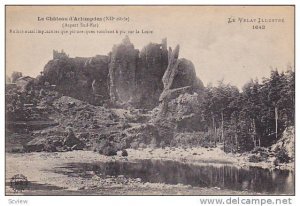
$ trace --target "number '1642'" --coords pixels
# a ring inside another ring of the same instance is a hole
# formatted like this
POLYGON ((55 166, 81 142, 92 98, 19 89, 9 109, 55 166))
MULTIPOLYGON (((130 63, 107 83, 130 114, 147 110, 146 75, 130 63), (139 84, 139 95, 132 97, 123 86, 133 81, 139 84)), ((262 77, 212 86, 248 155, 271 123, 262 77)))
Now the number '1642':
POLYGON ((262 29, 260 30, 265 29, 265 25, 254 25, 253 24, 252 29, 262 29))

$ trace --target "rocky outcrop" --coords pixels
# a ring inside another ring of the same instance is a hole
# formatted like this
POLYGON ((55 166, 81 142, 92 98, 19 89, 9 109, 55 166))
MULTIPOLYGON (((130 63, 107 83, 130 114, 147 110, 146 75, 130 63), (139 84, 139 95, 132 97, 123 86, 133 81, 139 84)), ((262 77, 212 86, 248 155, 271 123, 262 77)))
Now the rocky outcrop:
POLYGON ((109 89, 108 85, 109 85, 108 79, 109 69, 109 57, 107 56, 101 55, 97 55, 97 56, 90 58, 85 62, 84 67, 84 73, 88 80, 88 82, 87 82, 89 86, 91 85, 93 96, 95 97, 95 101, 96 103, 102 100, 105 100, 109 99, 109 89))
POLYGON ((160 95, 163 90, 162 78, 167 68, 168 64, 168 56, 167 43, 167 39, 163 39, 160 44, 155 43, 151 43, 146 46, 141 50, 138 65, 139 70, 138 70, 136 75, 137 79, 137 83, 136 94, 138 94, 137 103, 138 101, 137 107, 142 108, 152 108, 158 105, 160 95))
POLYGON ((126 37, 120 44, 113 46, 112 50, 107 56, 103 55, 98 55, 91 58, 80 58, 82 57, 70 58, 67 54, 55 51, 53 58, 45 66, 42 80, 56 86, 56 89, 66 95, 97 105, 101 105, 106 102, 123 107, 132 107, 146 109, 152 109, 159 105, 159 101, 165 103, 183 93, 197 91, 203 87, 202 82, 196 77, 194 65, 191 61, 184 59, 178 59, 179 51, 179 45, 173 50, 167 51, 167 39, 163 39, 161 43, 150 43, 140 51, 134 48, 128 37, 126 37))
POLYGON ((110 98, 113 103, 130 103, 135 101, 136 76, 137 64, 138 57, 139 51, 135 49, 133 44, 130 41, 128 37, 126 37, 121 44, 114 46, 111 53, 110 58, 111 60, 109 66, 110 98))
POLYGON ((70 148, 75 149, 73 148, 79 149, 83 149, 84 145, 83 142, 80 141, 75 135, 72 129, 71 128, 67 129, 69 130, 65 138, 64 137, 63 145, 70 148))
POLYGON ((150 43, 139 52, 134 47, 127 36, 121 44, 114 46, 111 55, 111 60, 109 68, 110 90, 110 99, 114 104, 129 105, 139 108, 152 108, 158 105, 158 100, 163 88, 163 85, 161 79, 167 67, 167 40, 164 38, 161 44, 150 43))
POLYGON ((35 138, 26 144, 24 146, 24 151, 29 152, 39 152, 43 151, 50 152, 65 151, 78 150, 82 150, 85 146, 85 145, 82 141, 77 138, 73 132, 69 132, 63 136, 45 136, 45 135, 41 137, 40 136, 35 138))
POLYGON ((168 66, 163 76, 162 80, 164 87, 163 91, 160 96, 159 100, 160 104, 154 121, 159 121, 172 122, 174 125, 176 131, 198 131, 202 128, 201 124, 202 116, 200 112, 201 102, 202 97, 201 92, 204 88, 203 84, 196 76, 195 70, 194 66, 192 62, 186 59, 179 59, 179 44, 173 51, 169 47, 168 62, 168 66))
POLYGON ((178 110, 173 107, 179 104, 176 104, 173 106, 173 102, 180 101, 175 99, 181 95, 187 93, 193 94, 194 93, 200 93, 203 88, 204 88, 203 84, 196 76, 194 65, 191 61, 184 59, 178 59, 179 55, 179 45, 177 45, 173 52, 171 48, 169 48, 169 53, 168 57, 169 61, 167 69, 164 74, 162 80, 164 87, 164 89, 159 99, 160 103, 160 117, 168 116, 168 113, 174 114, 173 110, 178 110), (170 106, 171 103, 171 108, 170 106))
POLYGON ((45 65, 42 78, 43 82, 48 82, 52 85, 55 85, 55 89, 65 95, 67 95, 81 100, 85 100, 91 103, 96 104, 100 104, 109 98, 108 88, 107 84, 108 68, 108 56, 97 55, 97 56, 90 58, 84 58, 80 57, 72 58, 67 57, 61 58, 57 57, 50 61, 45 65))
POLYGON ((167 69, 164 74, 162 80, 164 87, 164 89, 160 97, 159 101, 163 103, 163 102, 167 102, 171 99, 173 99, 186 92, 197 92, 204 88, 203 84, 196 76, 194 65, 191 61, 184 59, 178 59, 179 53, 179 46, 178 44, 173 52, 171 48, 169 48, 168 60, 168 65, 167 69))
POLYGON ((278 154, 283 153, 281 154, 282 156, 286 155, 287 157, 287 159, 293 160, 293 159, 295 156, 295 127, 291 126, 289 127, 287 127, 284 131, 281 138, 274 144, 271 147, 271 151, 278 154))
POLYGON ((50 152, 54 152, 58 151, 57 148, 58 147, 62 148, 62 137, 52 136, 48 137, 43 137, 35 138, 23 146, 25 152, 39 152, 43 151, 50 152))

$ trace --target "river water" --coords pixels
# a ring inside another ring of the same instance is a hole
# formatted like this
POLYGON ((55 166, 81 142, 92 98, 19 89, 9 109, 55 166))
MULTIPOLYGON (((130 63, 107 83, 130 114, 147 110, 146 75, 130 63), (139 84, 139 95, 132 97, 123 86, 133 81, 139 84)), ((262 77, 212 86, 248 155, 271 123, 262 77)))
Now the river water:
MULTIPOLYGON (((161 183, 175 185, 177 184, 190 185, 194 187, 214 187, 220 189, 227 189, 241 191, 252 191, 264 194, 285 194, 294 195, 294 174, 292 171, 275 169, 275 170, 264 169, 256 167, 244 168, 239 168, 229 164, 202 164, 200 165, 188 164, 175 161, 157 160, 151 160, 147 159, 133 162, 123 161, 102 162, 92 163, 80 163, 68 164, 67 168, 71 170, 73 173, 82 174, 86 174, 85 171, 94 171, 97 175, 104 176, 116 176, 123 175, 127 178, 140 178, 142 182, 161 183)), ((84 176, 88 178, 88 174, 84 176)))

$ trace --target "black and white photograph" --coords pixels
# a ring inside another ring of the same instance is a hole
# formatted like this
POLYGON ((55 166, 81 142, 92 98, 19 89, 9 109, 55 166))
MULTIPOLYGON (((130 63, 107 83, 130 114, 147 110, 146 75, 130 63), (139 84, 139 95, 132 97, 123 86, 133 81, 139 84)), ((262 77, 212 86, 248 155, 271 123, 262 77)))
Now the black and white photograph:
POLYGON ((5 5, 5 196, 210 196, 295 196, 295 5, 5 5))

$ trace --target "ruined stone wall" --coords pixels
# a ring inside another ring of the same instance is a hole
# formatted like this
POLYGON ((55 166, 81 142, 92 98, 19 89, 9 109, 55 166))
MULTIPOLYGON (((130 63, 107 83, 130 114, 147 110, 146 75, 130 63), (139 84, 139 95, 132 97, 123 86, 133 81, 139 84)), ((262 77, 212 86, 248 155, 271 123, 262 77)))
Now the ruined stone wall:
POLYGON ((56 50, 53 50, 53 59, 59 59, 68 58, 69 57, 63 50, 60 52, 56 50))

